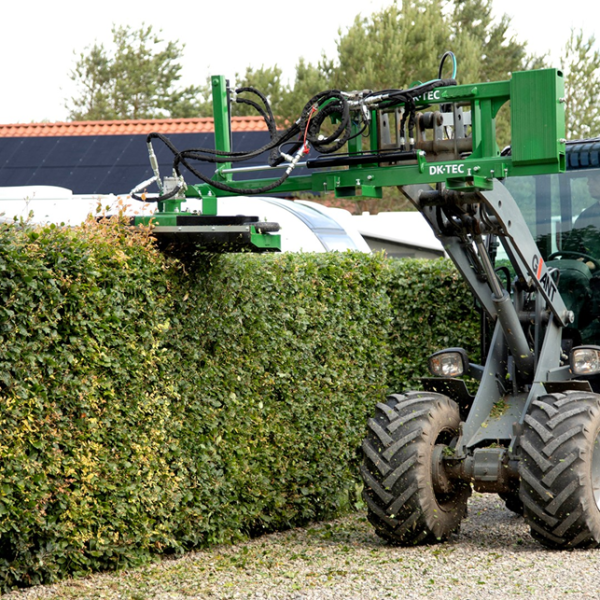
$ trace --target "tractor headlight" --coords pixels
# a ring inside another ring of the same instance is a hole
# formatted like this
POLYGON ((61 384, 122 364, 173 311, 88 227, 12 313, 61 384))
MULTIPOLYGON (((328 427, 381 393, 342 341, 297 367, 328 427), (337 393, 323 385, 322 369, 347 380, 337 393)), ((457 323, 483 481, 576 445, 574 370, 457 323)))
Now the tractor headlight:
POLYGON ((434 353, 429 359, 429 369, 432 375, 440 377, 456 377, 465 374, 469 369, 469 362, 466 352, 460 348, 451 348, 434 353))
POLYGON ((572 372, 576 375, 592 375, 600 373, 600 347, 594 346, 590 346, 586 347, 577 347, 572 350, 570 359, 572 372))

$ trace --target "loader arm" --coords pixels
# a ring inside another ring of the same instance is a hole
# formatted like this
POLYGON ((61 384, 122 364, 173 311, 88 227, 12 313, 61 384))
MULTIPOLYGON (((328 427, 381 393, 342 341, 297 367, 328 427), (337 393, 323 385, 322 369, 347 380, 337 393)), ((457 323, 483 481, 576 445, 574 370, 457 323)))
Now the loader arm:
POLYGON ((556 284, 540 253, 521 212, 510 194, 500 182, 495 181, 493 190, 467 193, 433 190, 428 186, 404 186, 403 192, 424 216, 481 305, 495 324, 495 331, 478 392, 463 428, 460 448, 462 452, 483 442, 513 437, 512 423, 522 423, 531 400, 540 394, 539 383, 547 381, 550 371, 560 368, 560 329, 573 321, 573 315, 565 306, 556 284), (494 235, 503 245, 516 273, 515 288, 510 296, 499 279, 491 263, 484 239, 494 235), (506 405, 502 418, 489 420, 493 407, 503 399, 506 405), (539 297, 532 310, 525 310, 527 296, 539 297), (525 329, 532 329, 537 339, 528 340, 525 329), (511 387, 516 392, 509 396, 507 392, 511 387))

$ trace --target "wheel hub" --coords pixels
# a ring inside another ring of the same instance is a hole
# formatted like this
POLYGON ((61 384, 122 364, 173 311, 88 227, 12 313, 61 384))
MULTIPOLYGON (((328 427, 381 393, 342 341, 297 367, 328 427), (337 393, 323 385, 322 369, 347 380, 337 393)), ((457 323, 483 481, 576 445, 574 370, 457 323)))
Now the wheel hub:
POLYGON ((434 492, 437 496, 450 493, 453 487, 453 484, 444 466, 443 459, 448 447, 444 444, 436 444, 433 450, 432 457, 432 483, 434 492))

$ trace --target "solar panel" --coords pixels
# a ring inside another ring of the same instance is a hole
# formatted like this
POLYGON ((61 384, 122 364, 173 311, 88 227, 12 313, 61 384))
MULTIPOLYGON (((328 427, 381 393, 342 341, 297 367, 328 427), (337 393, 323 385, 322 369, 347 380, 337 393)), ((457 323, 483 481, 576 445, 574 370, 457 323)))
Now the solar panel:
MULTIPOLYGON (((145 135, 116 135, 112 136, 83 136, 0 138, 0 186, 49 185, 65 187, 72 190, 74 194, 120 194, 127 193, 141 182, 153 176, 148 159, 145 135)), ((175 134, 168 137, 178 150, 201 147, 214 148, 214 134, 175 134)), ((233 136, 233 146, 236 151, 248 151, 263 146, 269 140, 267 132, 235 132, 233 136)), ((153 143, 162 175, 168 175, 172 172, 173 153, 158 140, 153 143)), ((211 176, 215 170, 214 164, 197 162, 196 166, 204 175, 211 176)), ((246 164, 265 164, 266 158, 260 157, 246 164)), ((192 175, 187 174, 190 183, 197 183, 192 175)))

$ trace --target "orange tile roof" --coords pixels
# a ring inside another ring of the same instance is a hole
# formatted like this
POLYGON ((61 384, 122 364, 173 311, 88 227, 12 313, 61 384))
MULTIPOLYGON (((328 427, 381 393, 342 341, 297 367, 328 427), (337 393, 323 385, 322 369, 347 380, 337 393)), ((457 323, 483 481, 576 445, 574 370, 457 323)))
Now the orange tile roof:
MULTIPOLYGON (((146 135, 153 132, 165 134, 194 133, 214 133, 214 120, 210 118, 183 118, 181 119, 152 119, 119 121, 115 120, 101 121, 83 121, 48 123, 8 124, 0 124, 0 137, 47 137, 78 136, 119 135, 146 135)), ((250 116, 248 117, 232 117, 232 132, 245 132, 268 131, 262 116, 250 116)))

